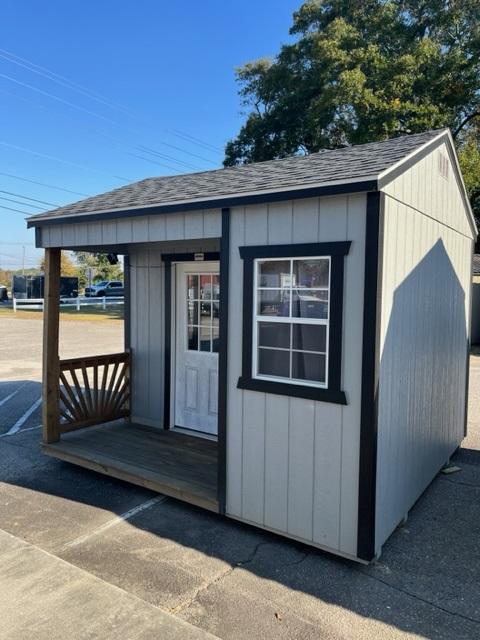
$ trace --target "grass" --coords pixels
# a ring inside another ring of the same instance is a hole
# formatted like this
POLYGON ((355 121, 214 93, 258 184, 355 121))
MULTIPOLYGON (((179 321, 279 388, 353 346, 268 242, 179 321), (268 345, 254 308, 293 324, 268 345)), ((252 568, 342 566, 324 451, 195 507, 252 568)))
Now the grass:
MULTIPOLYGON (((60 308, 60 316, 61 320, 72 321, 99 321, 124 320, 124 309, 123 305, 113 305, 104 309, 97 306, 88 307, 82 306, 81 311, 78 311, 74 308, 60 308)), ((0 318, 5 317, 19 319, 32 319, 43 320, 43 311, 38 309, 26 310, 18 310, 15 314, 11 308, 0 306, 0 318)))

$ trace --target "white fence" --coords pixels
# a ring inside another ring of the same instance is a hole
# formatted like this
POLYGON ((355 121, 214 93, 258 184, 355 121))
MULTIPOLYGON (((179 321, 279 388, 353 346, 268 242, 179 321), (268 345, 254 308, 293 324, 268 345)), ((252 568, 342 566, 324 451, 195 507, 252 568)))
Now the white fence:
MULTIPOLYGON (((111 296, 107 297, 88 297, 66 298, 61 298, 60 303, 60 309, 72 307, 79 311, 82 307, 91 306, 100 306, 104 309, 111 305, 124 304, 124 297, 118 297, 111 296)), ((40 298, 36 299, 30 298, 21 299, 13 298, 13 311, 33 309, 39 309, 43 310, 44 306, 44 299, 40 298)))

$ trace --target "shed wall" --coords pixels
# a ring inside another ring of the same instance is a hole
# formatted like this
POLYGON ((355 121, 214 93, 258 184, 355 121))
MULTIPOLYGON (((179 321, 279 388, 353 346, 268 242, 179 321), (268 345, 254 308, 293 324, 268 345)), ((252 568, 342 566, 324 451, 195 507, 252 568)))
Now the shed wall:
POLYGON ((227 513, 231 516, 352 556, 356 555, 357 525, 363 298, 366 195, 347 196, 299 200, 273 204, 233 208, 231 212, 231 232, 229 288, 227 466, 227 513), (352 240, 350 252, 345 261, 342 387, 346 392, 348 405, 344 406, 237 389, 237 381, 241 374, 242 350, 242 300, 243 264, 239 254, 239 246, 284 244, 352 240))
POLYGON ((469 329, 472 232, 451 165, 448 180, 438 172, 438 154, 447 152, 441 148, 425 158, 386 188, 383 234, 383 262, 382 266, 378 414, 376 535, 377 551, 424 490, 464 437, 467 348, 469 329))
POLYGON ((447 144, 443 143, 429 154, 389 184, 382 190, 392 198, 432 218, 447 227, 454 229, 467 236, 472 237, 472 228, 466 213, 459 182, 456 177, 452 160, 452 156, 447 144), (448 166, 448 179, 442 176, 439 169, 442 158, 447 160, 448 166))
POLYGON ((41 227, 40 234, 40 246, 65 248, 74 247, 92 247, 121 245, 138 243, 172 241, 187 239, 208 238, 221 237, 221 210, 216 209, 202 211, 120 218, 116 220, 87 222, 53 225, 41 227))
POLYGON ((219 245, 218 240, 207 240, 201 241, 192 241, 177 243, 165 243, 160 246, 141 246, 129 248, 130 267, 130 346, 132 357, 132 420, 138 423, 163 428, 164 422, 165 322, 165 304, 164 300, 165 282, 165 269, 162 260, 162 253, 184 253, 218 251, 219 245))

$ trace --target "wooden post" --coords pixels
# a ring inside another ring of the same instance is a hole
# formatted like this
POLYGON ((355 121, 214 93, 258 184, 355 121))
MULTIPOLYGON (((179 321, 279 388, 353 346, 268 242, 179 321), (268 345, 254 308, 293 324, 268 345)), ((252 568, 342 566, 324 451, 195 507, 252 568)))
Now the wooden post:
POLYGON ((53 249, 45 249, 45 271, 44 304, 43 347, 43 401, 42 406, 43 440, 46 444, 59 441, 58 427, 60 418, 59 407, 59 329, 60 271, 61 249, 51 248, 53 249))

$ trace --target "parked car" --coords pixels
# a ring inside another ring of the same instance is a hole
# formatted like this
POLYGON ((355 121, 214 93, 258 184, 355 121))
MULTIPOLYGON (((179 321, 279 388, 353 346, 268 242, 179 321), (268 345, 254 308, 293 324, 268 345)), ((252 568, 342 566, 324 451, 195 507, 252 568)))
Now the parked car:
POLYGON ((0 285, 0 302, 7 301, 8 301, 8 294, 6 286, 2 285, 0 285))
POLYGON ((95 297, 124 296, 124 284, 120 281, 102 281, 85 288, 85 296, 90 297, 95 297))

